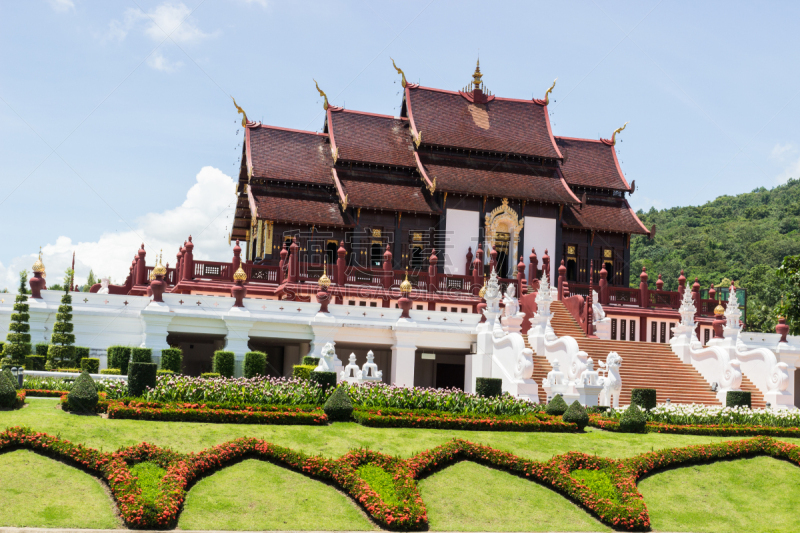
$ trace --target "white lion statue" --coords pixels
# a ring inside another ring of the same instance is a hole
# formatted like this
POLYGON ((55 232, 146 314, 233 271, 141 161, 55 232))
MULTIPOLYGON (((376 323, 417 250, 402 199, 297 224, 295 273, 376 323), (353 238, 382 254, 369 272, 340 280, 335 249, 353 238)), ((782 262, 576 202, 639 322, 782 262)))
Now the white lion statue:
POLYGON ((328 342, 323 346, 318 366, 313 370, 317 372, 335 372, 337 359, 334 347, 332 343, 328 342))
POLYGON ((619 369, 622 363, 622 358, 615 352, 610 352, 605 362, 599 361, 600 372, 605 371, 607 375, 597 380, 599 384, 603 386, 599 396, 599 404, 605 406, 612 406, 612 396, 613 398, 613 408, 619 408, 619 397, 622 385, 619 369))
POLYGON ((515 317, 519 312, 519 303, 515 295, 515 285, 511 283, 508 284, 503 300, 504 306, 505 304, 504 311, 505 316, 510 317, 515 317))
POLYGON ((597 291, 592 290, 592 298, 593 302, 592 305, 593 321, 595 322, 603 320, 606 316, 602 306, 599 300, 599 296, 597 291))

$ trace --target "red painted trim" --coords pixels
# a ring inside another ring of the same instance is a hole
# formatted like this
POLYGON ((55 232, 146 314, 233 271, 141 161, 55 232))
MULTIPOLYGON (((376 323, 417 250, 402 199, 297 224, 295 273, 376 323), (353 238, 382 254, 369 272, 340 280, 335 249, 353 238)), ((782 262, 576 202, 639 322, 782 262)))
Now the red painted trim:
POLYGON ((332 150, 338 152, 335 140, 333 124, 331 110, 330 105, 327 111, 326 109, 326 116, 328 127, 328 133, 331 145, 332 150))
POLYGON ((270 129, 282 131, 312 135, 321 136, 327 137, 329 134, 310 131, 294 129, 268 125, 261 124, 249 129, 262 128, 266 129, 270 129))
MULTIPOLYGON (((257 219, 258 217, 257 204, 252 193, 251 188, 248 183, 246 187, 247 191, 248 201, 251 212, 251 218, 254 214, 257 219)), ((245 235, 247 230, 245 229, 245 235)))
POLYGON ((604 142, 600 140, 589 139, 560 136, 556 136, 555 139, 560 139, 574 141, 590 142, 599 143, 604 142))
POLYGON ((419 134, 414 121, 411 106, 410 91, 410 87, 407 85, 405 89, 406 101, 406 110, 408 115, 408 119, 413 133, 413 137, 417 137, 418 139, 419 134))
POLYGON ((563 156, 560 151, 555 141, 552 131, 546 106, 545 105, 544 114, 547 129, 552 145, 556 153, 558 158, 563 160, 563 156))
POLYGON ((624 202, 633 217, 644 231, 645 233, 648 237, 650 236, 650 232, 643 224, 636 214, 632 209, 627 201, 623 199, 624 202))
POLYGON ((565 179, 564 178, 560 168, 557 168, 556 170, 559 178, 563 186, 569 193, 575 201, 576 203, 580 204, 581 202, 573 192, 568 185, 565 179))
POLYGON ((432 182, 429 178, 419 157, 418 151, 417 153, 415 150, 414 155, 417 165, 417 167, 424 180, 429 188, 433 186, 432 182))
POLYGON ((618 160, 616 155, 616 151, 613 145, 608 146, 612 152, 612 156, 618 173, 626 187, 626 189, 629 193, 630 189, 630 186, 627 181, 622 171, 618 160))
POLYGON ((335 168, 331 168, 333 180, 340 198, 340 202, 344 202, 346 196, 341 183, 339 179, 335 168))
POLYGON ((246 170, 247 170, 246 174, 248 179, 248 183, 254 171, 252 163, 252 156, 250 138, 250 129, 245 127, 245 142, 246 170))

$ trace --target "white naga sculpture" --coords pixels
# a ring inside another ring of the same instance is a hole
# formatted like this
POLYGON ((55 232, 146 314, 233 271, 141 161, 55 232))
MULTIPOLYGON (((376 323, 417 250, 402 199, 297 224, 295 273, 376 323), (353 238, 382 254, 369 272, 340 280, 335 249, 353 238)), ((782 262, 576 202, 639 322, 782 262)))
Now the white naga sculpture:
POLYGON ((317 372, 336 372, 337 366, 341 367, 341 363, 337 357, 334 348, 333 343, 327 342, 322 349, 321 355, 318 366, 313 370, 317 372))
POLYGON ((622 358, 615 352, 610 352, 605 362, 599 361, 600 372, 606 371, 606 375, 598 378, 597 383, 603 386, 599 396, 600 405, 608 406, 612 406, 612 396, 613 398, 613 408, 619 408, 619 397, 622 386, 622 381, 619 372, 619 368, 622 363, 622 358))
POLYGON ((609 340, 611 339, 611 319, 607 317, 600 301, 597 291, 593 290, 592 295, 593 302, 592 305, 592 309, 593 329, 596 336, 602 339, 609 340))
POLYGON ((108 286, 110 282, 109 278, 105 277, 107 278, 101 278, 101 287, 98 291, 98 294, 109 294, 109 290, 108 286))
POLYGON ((547 403, 556 395, 565 393, 567 389, 567 383, 564 374, 560 370, 560 365, 556 359, 552 364, 552 370, 548 373, 546 378, 542 380, 542 385, 546 393, 547 403))

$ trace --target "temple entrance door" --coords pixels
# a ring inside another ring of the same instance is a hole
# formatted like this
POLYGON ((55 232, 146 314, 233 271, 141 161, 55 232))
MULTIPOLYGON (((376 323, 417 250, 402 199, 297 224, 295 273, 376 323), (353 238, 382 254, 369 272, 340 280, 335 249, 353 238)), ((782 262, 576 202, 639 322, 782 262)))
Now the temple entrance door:
POLYGON ((508 274, 508 253, 510 237, 509 233, 499 231, 496 233, 495 248, 497 251, 497 264, 496 269, 499 277, 510 277, 508 274))
POLYGON ((436 389, 449 388, 464 389, 465 379, 464 375, 465 371, 465 365, 461 364, 437 363, 436 368, 436 389))
POLYGON ((577 281, 577 261, 573 258, 567 259, 566 266, 567 270, 566 275, 567 281, 577 281))
POLYGON ((485 256, 488 261, 492 247, 496 247, 498 253, 497 264, 497 273, 499 277, 514 277, 513 272, 508 271, 515 266, 518 253, 519 236, 525 220, 520 220, 518 215, 508 204, 508 199, 504 198, 501 205, 485 216, 485 235, 487 252, 485 256))

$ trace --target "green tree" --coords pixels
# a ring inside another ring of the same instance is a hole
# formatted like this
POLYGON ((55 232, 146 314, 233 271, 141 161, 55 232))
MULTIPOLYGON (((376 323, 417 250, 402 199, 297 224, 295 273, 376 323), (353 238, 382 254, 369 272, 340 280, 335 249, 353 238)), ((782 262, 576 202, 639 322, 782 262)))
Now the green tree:
POLYGON ((31 341, 29 321, 29 305, 26 303, 28 299, 27 295, 23 294, 19 294, 16 298, 7 337, 8 344, 4 345, 4 353, 5 357, 9 358, 12 365, 22 365, 26 356, 31 354, 31 341))
POLYGON ((777 276, 781 280, 782 298, 778 308, 778 312, 786 317, 787 324, 789 325, 791 334, 796 335, 800 334, 800 255, 785 257, 781 265, 777 270, 777 276))
POLYGON ((95 277, 92 270, 90 269, 86 284, 84 284, 82 288, 82 292, 89 292, 89 291, 94 284, 98 283, 98 282, 95 277))
POLYGON ((23 270, 19 272, 20 282, 19 288, 18 290, 18 294, 23 295, 29 294, 28 287, 28 274, 29 274, 27 270, 23 270))
POLYGON ((51 344, 48 349, 48 358, 51 368, 55 368, 68 366, 74 363, 75 346, 74 348, 75 336, 73 333, 72 314, 72 297, 67 291, 61 299, 61 304, 56 315, 56 322, 53 327, 53 333, 51 337, 51 344))

